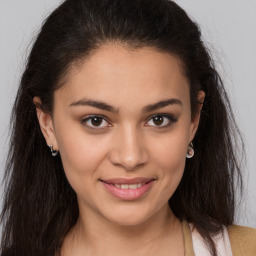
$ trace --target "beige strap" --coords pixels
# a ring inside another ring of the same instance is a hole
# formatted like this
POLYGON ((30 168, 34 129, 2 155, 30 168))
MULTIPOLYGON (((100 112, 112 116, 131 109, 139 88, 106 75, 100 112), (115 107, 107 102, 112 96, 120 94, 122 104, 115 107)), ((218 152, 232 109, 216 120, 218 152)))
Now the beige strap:
POLYGON ((235 225, 233 225, 228 227, 228 232, 233 256, 255 256, 256 254, 256 229, 252 228, 235 225))
POLYGON ((182 227, 184 240, 185 248, 185 256, 195 256, 194 249, 193 250, 192 236, 190 228, 188 222, 185 220, 183 220, 182 223, 182 227))

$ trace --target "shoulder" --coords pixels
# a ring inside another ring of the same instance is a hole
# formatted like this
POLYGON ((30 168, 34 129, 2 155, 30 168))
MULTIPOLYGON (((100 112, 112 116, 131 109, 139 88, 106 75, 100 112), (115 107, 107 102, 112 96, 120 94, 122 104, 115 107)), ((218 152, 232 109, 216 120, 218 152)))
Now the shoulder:
MULTIPOLYGON (((185 250, 185 256, 211 256, 210 249, 209 251, 209 246, 204 238, 198 231, 192 223, 188 223, 187 221, 183 221, 182 224, 184 234, 185 250)), ((228 234, 227 228, 223 226, 223 231, 221 232, 217 235, 213 237, 212 238, 216 246, 216 250, 217 250, 219 256, 228 256, 232 255, 232 252, 228 234)))
MULTIPOLYGON (((223 226, 223 230, 214 236, 212 236, 212 239, 216 247, 217 254, 220 256, 228 256, 232 255, 232 251, 228 233, 227 228, 223 226)), ((209 246, 206 241, 192 224, 190 224, 190 226, 192 234, 192 238, 195 255, 202 256, 211 256, 209 246)))
POLYGON ((256 254, 256 229, 254 228, 247 227, 236 225, 232 225, 227 228, 230 240, 232 251, 234 256, 240 255, 247 256, 255 256, 256 254))
MULTIPOLYGON (((232 225, 227 227, 223 226, 223 231, 216 236, 212 237, 215 243, 218 254, 222 256, 226 255, 239 256, 256 256, 256 229, 254 228, 247 227, 235 225, 232 225)), ((184 234, 185 248, 185 255, 188 256, 202 255, 205 256, 210 255, 207 244, 202 236, 201 236, 192 223, 188 223, 186 220, 182 221, 182 226, 184 234)))

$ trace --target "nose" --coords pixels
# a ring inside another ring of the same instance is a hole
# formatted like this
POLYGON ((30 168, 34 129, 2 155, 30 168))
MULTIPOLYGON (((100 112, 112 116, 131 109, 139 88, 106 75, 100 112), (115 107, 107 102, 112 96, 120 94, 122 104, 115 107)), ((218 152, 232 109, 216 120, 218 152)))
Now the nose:
POLYGON ((134 170, 135 168, 144 164, 148 161, 149 157, 143 137, 136 130, 136 128, 126 127, 122 129, 120 128, 115 135, 112 141, 112 148, 109 154, 109 158, 112 164, 121 166, 129 171, 134 170))

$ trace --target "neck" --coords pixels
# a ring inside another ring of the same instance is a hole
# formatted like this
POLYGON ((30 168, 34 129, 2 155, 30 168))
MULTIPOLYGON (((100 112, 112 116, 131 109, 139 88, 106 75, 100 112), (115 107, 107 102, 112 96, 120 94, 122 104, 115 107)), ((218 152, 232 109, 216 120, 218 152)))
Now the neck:
MULTIPOLYGON (((76 224, 67 237, 64 242, 65 248, 75 248, 85 255, 128 255, 165 255, 163 251, 168 251, 168 255, 173 255, 169 253, 177 247, 177 243, 180 244, 180 248, 183 248, 183 242, 181 226, 179 221, 172 212, 167 204, 161 211, 142 223, 135 225, 121 225, 109 221, 102 217, 89 214, 82 214, 82 211, 76 224), (163 249, 162 253, 159 252, 163 249)), ((62 253, 63 256, 70 255, 62 253)))

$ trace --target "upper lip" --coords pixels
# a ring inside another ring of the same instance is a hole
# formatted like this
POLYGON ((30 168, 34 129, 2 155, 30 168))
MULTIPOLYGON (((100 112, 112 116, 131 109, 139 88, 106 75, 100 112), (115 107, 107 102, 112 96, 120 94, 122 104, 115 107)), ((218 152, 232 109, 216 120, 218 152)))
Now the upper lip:
POLYGON ((111 184, 131 184, 146 183, 156 179, 152 178, 140 177, 135 177, 137 178, 130 178, 132 179, 124 178, 116 178, 104 180, 101 179, 101 181, 111 184))

